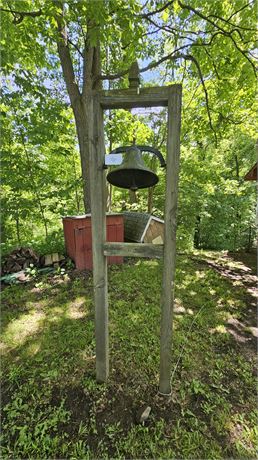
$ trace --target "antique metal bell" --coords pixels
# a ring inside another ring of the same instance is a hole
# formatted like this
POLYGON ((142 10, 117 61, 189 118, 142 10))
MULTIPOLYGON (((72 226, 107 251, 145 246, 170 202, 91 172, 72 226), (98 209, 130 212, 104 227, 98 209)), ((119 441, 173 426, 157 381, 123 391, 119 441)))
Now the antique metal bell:
POLYGON ((124 158, 122 164, 118 167, 112 171, 108 173, 107 178, 108 182, 118 187, 132 190, 134 191, 138 189, 147 188, 155 185, 159 181, 158 177, 152 170, 148 168, 144 162, 140 149, 135 146, 132 146, 125 151, 124 158))

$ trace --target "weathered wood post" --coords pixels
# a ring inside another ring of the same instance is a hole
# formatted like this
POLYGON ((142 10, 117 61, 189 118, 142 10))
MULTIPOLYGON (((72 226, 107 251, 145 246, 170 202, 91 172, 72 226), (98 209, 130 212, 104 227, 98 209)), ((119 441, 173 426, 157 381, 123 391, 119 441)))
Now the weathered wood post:
POLYGON ((171 358, 172 338, 173 324, 172 326, 174 302, 175 274, 176 244, 176 217, 178 188, 179 166, 180 144, 181 106, 181 87, 177 84, 176 91, 171 92, 168 99, 168 129, 167 152, 166 190, 165 209, 164 248, 164 258, 161 305, 161 329, 160 352, 160 369, 159 392, 166 395, 171 393, 171 385, 170 381, 171 371, 171 358))
POLYGON ((95 327, 96 349, 96 377, 98 382, 106 382, 109 374, 109 356, 108 333, 108 292, 107 269, 107 259, 103 251, 104 244, 106 241, 106 186, 105 173, 103 168, 105 155, 104 135, 103 112, 99 102, 99 95, 95 95, 88 100, 91 107, 92 117, 90 121, 90 180, 91 212, 93 265, 94 303, 95 301, 95 327))
POLYGON ((137 90, 139 89, 140 83, 140 75, 138 63, 136 60, 135 62, 133 62, 130 68, 128 76, 129 84, 129 88, 134 88, 137 90))

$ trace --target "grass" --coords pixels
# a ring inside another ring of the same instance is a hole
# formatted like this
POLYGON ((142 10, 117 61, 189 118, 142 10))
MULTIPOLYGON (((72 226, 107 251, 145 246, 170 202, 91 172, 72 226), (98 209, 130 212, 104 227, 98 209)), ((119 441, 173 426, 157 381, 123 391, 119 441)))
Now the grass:
POLYGON ((2 299, 2 406, 3 410, 2 433, 2 458, 51 459, 135 458, 194 459, 256 458, 256 399, 254 366, 255 356, 254 323, 255 319, 254 276, 246 265, 225 255, 205 252, 188 256, 179 256, 177 263, 176 305, 174 319, 172 367, 172 397, 163 399, 157 394, 159 371, 159 342, 161 263, 153 260, 138 260, 119 266, 109 267, 110 378, 106 386, 95 382, 95 354, 94 321, 91 274, 74 272, 36 279, 25 285, 14 285, 4 289, 2 299), (144 426, 137 424, 136 413, 145 403, 152 408, 150 417, 144 426))

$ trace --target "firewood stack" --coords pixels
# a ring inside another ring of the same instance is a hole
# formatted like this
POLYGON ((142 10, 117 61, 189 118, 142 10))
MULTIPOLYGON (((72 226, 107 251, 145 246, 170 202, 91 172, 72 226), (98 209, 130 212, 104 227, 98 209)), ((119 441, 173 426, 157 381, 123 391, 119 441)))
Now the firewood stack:
POLYGON ((39 265, 39 258, 37 254, 30 248, 21 247, 12 251, 4 261, 2 267, 2 272, 5 274, 9 273, 13 273, 21 271, 28 268, 32 263, 34 267, 39 265))

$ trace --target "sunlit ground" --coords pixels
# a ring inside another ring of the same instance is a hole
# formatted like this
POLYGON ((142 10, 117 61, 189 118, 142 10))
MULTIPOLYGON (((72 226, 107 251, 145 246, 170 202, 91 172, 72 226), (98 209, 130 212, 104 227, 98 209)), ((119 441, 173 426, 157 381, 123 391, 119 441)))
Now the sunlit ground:
POLYGON ((2 300, 2 399, 3 413, 2 434, 3 458, 201 458, 255 458, 256 426, 256 401, 254 364, 256 356, 256 275, 248 265, 224 253, 203 252, 178 257, 171 381, 173 390, 170 398, 164 399, 158 396, 159 357, 160 290, 162 271, 161 262, 142 259, 129 264, 109 267, 110 378, 106 386, 95 382, 95 358, 94 317, 92 295, 92 276, 87 273, 68 274, 36 279, 27 284, 5 287, 2 300), (148 405, 153 409, 145 426, 137 424, 137 411, 144 405, 148 405))

